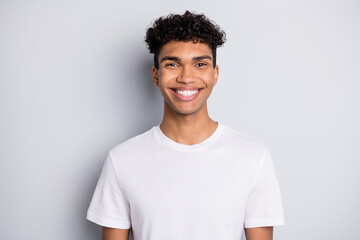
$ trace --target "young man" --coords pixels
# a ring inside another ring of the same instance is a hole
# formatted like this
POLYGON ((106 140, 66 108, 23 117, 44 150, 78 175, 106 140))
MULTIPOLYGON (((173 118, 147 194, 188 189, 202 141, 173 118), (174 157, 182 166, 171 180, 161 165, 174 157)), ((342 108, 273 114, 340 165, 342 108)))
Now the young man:
POLYGON ((216 63, 216 48, 225 42, 225 33, 202 14, 194 14, 187 11, 182 15, 170 15, 164 18, 159 18, 147 32, 146 39, 150 52, 154 53, 153 82, 159 88, 164 99, 164 113, 162 122, 141 135, 136 136, 110 149, 87 214, 89 220, 103 226, 103 240, 127 240, 131 228, 133 240, 240 240, 244 228, 247 240, 272 240, 273 226, 284 224, 281 199, 279 187, 270 153, 266 146, 254 139, 233 130, 229 127, 213 120, 208 116, 207 101, 217 81, 219 69, 216 63))

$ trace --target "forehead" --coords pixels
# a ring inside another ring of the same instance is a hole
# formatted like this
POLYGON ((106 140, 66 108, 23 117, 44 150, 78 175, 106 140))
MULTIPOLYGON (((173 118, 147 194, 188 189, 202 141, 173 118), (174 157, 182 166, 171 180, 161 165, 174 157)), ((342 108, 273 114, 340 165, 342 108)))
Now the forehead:
POLYGON ((172 40, 164 45, 161 50, 159 54, 159 57, 169 56, 186 57, 186 56, 190 57, 206 55, 212 56, 212 51, 208 44, 199 42, 194 43, 193 41, 176 41, 172 40))

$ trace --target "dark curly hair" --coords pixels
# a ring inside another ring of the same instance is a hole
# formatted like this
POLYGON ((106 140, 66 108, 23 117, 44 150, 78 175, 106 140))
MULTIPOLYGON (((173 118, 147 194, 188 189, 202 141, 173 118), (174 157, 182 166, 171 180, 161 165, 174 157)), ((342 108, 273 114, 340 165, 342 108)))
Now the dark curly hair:
POLYGON ((220 29, 220 27, 210 20, 203 14, 196 14, 186 11, 183 15, 175 14, 171 14, 166 17, 159 17, 153 24, 153 26, 147 29, 145 40, 148 46, 150 53, 154 53, 154 65, 158 70, 159 66, 158 57, 162 47, 168 42, 172 40, 179 41, 199 41, 208 44, 212 51, 213 59, 213 67, 216 67, 216 48, 223 45, 227 39, 224 31, 220 29))

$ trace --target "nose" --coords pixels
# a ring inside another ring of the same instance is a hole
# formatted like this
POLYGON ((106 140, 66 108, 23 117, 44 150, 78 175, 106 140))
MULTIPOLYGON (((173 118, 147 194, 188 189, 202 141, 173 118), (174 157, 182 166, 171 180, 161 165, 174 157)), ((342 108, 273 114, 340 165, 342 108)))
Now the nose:
POLYGON ((193 72, 191 68, 192 67, 187 66, 183 66, 182 69, 179 74, 177 78, 177 82, 187 84, 194 82, 195 77, 193 72))

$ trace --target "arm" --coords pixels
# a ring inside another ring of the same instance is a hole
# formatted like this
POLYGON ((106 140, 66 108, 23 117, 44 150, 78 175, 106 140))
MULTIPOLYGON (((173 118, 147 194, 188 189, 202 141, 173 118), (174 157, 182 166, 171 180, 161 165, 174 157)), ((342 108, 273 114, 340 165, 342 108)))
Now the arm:
POLYGON ((263 227, 249 228, 245 228, 245 232, 246 238, 248 240, 273 240, 273 228, 272 226, 270 227, 263 227))
POLYGON ((120 229, 104 227, 102 229, 102 239, 105 240, 128 240, 129 238, 129 233, 130 229, 120 229))

